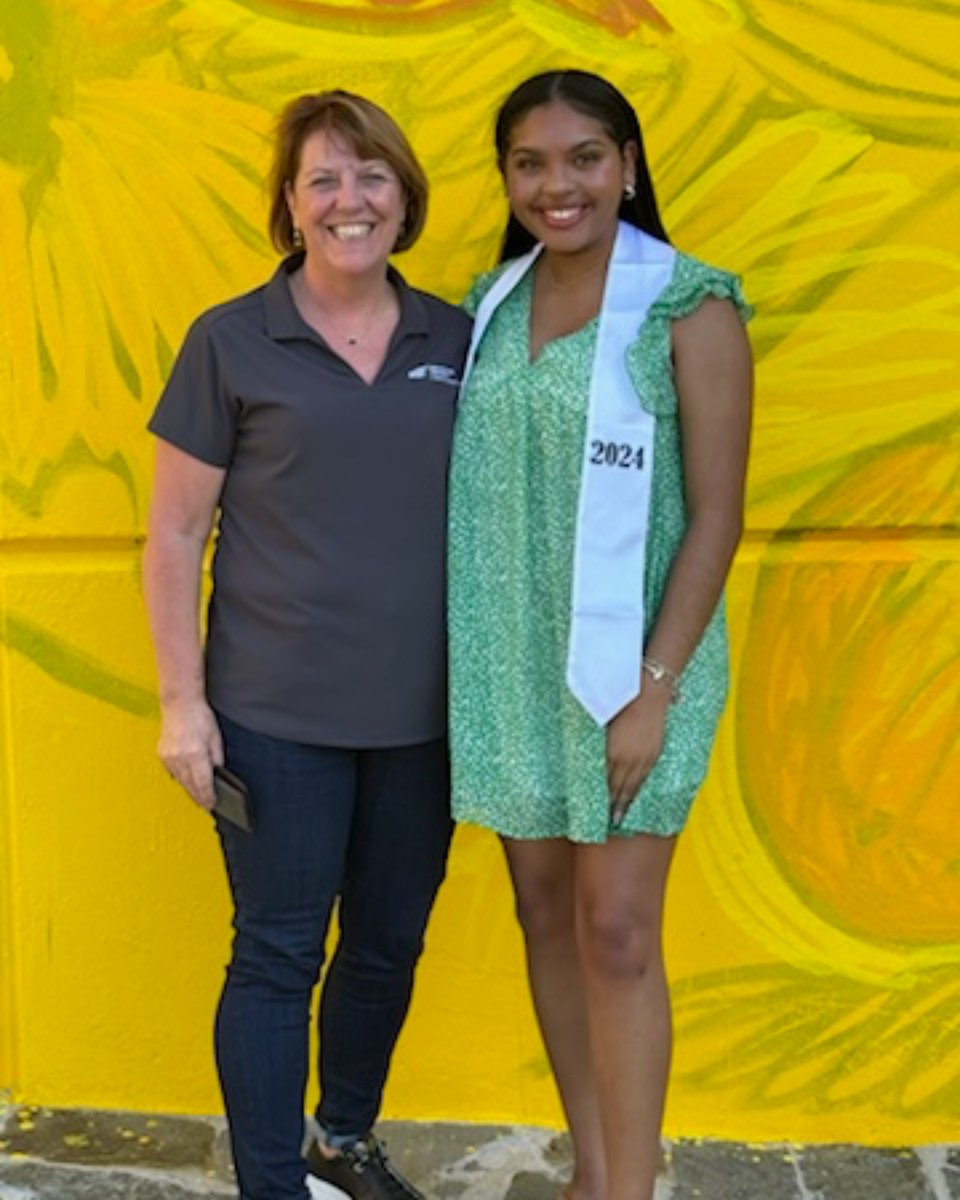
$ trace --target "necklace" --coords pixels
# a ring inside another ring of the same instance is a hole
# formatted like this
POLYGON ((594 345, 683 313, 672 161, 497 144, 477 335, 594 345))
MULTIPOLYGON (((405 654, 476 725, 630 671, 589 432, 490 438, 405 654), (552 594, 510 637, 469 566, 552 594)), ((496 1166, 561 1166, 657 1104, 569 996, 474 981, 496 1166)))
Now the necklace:
MULTIPOLYGON (((360 346, 360 336, 346 333, 333 318, 318 309, 317 314, 321 324, 328 325, 335 334, 350 347, 360 346)), ((368 331, 375 328, 375 321, 379 319, 380 313, 376 313, 375 317, 371 317, 367 325, 368 331)))
POLYGON ((348 332, 324 309, 315 301, 302 278, 296 281, 297 286, 295 296, 302 314, 312 316, 312 320, 307 321, 318 327, 324 336, 328 336, 327 328, 349 347, 354 348, 369 340, 379 331, 385 316, 394 316, 395 295, 392 288, 388 286, 388 295, 386 300, 366 318, 363 335, 348 332))
POLYGON ((336 326, 329 317, 323 318, 328 321, 333 327, 334 332, 344 340, 348 346, 353 347, 359 345, 359 337, 351 335, 347 335, 336 326))

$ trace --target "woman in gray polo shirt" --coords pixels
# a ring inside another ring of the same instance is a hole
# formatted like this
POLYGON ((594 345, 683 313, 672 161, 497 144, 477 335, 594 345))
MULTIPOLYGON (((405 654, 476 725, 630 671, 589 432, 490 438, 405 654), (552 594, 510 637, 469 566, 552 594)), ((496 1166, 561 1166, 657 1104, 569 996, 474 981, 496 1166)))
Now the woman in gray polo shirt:
POLYGON ((380 108, 346 91, 301 96, 286 107, 278 127, 270 225, 273 242, 288 255, 266 285, 204 313, 190 329, 149 427, 159 440, 144 569, 162 704, 161 759, 200 808, 214 807, 214 768, 224 765, 248 787, 253 813, 252 831, 216 815, 235 906, 235 940, 216 1021, 216 1054, 243 1200, 305 1200, 309 1195, 302 1145, 310 998, 321 969, 330 911, 339 898, 340 940, 324 979, 320 1007, 320 1136, 308 1149, 309 1172, 363 1200, 418 1196, 390 1165, 371 1133, 393 1047, 406 1012, 426 921, 444 870, 450 831, 445 704, 444 585, 446 479, 457 391, 470 325, 460 310, 407 286, 387 258, 415 243, 425 219, 427 182, 402 132, 380 108), (217 522, 207 643, 200 642, 198 611, 204 548, 217 522))

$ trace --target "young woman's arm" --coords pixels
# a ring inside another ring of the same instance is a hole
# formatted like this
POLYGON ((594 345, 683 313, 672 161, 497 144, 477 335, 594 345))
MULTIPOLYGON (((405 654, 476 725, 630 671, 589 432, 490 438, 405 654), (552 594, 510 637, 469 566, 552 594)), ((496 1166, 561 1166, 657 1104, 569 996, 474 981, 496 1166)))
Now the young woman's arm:
POLYGON ((226 471, 204 463, 163 440, 157 441, 153 492, 143 564, 145 596, 157 663, 162 720, 158 754, 169 772, 203 809, 213 808, 212 766, 224 760, 218 725, 206 699, 199 615, 203 558, 226 471))
MULTIPOLYGON (((744 489, 752 404, 752 365, 749 344, 736 308, 727 300, 707 299, 694 313, 672 323, 673 353, 682 437, 688 527, 671 570, 662 604, 643 653, 679 676, 696 647, 717 604, 742 530, 744 489)), ((667 708, 673 691, 668 680, 657 682, 645 674, 641 694, 613 719, 608 728, 608 780, 614 821, 627 809, 661 752, 667 708)))

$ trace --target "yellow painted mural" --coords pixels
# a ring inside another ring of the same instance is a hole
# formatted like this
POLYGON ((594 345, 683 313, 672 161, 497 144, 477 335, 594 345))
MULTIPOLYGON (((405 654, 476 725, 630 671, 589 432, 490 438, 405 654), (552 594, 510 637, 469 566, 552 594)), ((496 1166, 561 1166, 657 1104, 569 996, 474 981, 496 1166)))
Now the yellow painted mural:
MULTIPOLYGON (((263 281, 271 271, 263 186, 273 114, 295 93, 338 85, 369 94, 399 118, 426 165, 434 188, 425 238, 399 263, 412 281, 455 299, 492 259, 505 210, 490 151, 492 112, 512 85, 534 71, 568 64, 607 73, 637 104, 668 229, 681 248, 742 273, 753 304, 759 397, 746 538, 729 587, 735 687, 708 783, 683 842, 671 887, 667 933, 679 1044, 666 1128, 674 1135, 891 1143, 955 1140, 960 1099, 960 638, 956 614, 960 583, 960 73, 960 6, 950 0, 247 0, 4 0, 0 15, 0 667, 3 766, 0 821, 0 1088, 29 1103, 201 1112, 219 1109, 208 1032, 227 949, 227 902, 212 830, 155 765, 156 705, 138 570, 152 449, 143 427, 189 320, 202 308, 263 281)), ((493 838, 461 829, 387 1099, 388 1116, 559 1123, 559 1112, 533 1022, 505 873, 493 838)))

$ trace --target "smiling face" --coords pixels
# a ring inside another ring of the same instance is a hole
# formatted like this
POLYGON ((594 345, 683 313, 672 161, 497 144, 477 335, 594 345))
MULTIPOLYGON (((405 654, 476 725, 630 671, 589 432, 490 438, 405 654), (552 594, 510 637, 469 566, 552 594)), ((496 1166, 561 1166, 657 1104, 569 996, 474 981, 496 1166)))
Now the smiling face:
POLYGON ((406 210, 402 186, 393 168, 381 159, 361 159, 345 140, 320 129, 304 139, 295 180, 286 186, 286 199, 293 225, 302 232, 308 266, 319 271, 357 275, 383 271, 397 241, 406 210))
POLYGON ((574 254, 610 246, 616 235, 618 216, 625 187, 634 184, 636 149, 631 142, 621 151, 600 122, 581 113, 559 100, 533 108, 514 124, 502 165, 509 201, 515 218, 552 253, 574 254))

